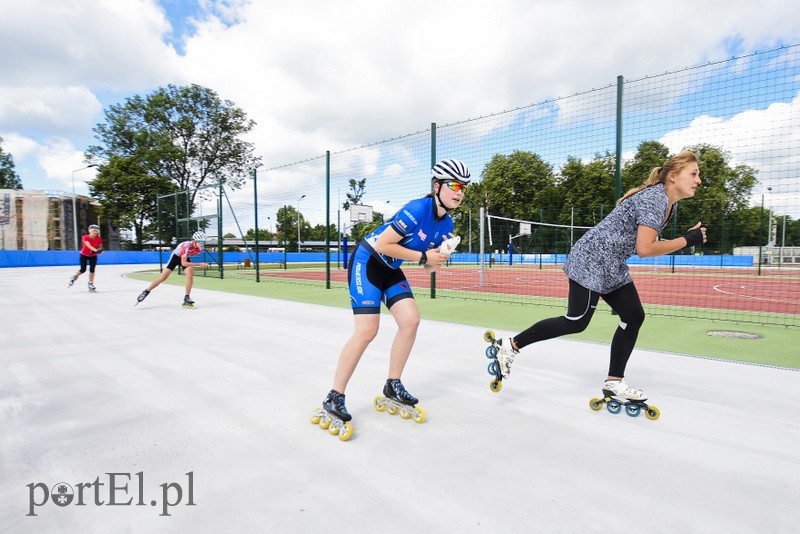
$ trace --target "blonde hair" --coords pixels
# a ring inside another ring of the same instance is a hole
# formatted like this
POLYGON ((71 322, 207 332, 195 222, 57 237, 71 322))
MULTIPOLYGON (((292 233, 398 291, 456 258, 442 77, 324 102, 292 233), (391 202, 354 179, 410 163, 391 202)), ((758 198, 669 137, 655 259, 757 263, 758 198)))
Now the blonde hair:
POLYGON ((670 172, 680 173, 688 164, 697 163, 697 157, 692 151, 685 150, 668 159, 662 166, 652 169, 646 181, 642 184, 627 191, 617 202, 617 204, 636 193, 644 189, 661 183, 665 183, 666 179, 670 172))

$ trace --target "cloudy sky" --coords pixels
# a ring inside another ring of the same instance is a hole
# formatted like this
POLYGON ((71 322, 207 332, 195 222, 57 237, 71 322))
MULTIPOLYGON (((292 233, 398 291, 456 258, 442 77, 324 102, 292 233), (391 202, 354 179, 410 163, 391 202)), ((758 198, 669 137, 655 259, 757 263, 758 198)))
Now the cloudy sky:
MULTIPOLYGON (((251 139, 267 168, 426 129, 433 122, 448 124, 612 84, 619 73, 630 79, 800 42, 800 3, 795 0, 764 0, 760 3, 707 0, 657 2, 642 0, 492 0, 319 1, 221 0, 0 0, 0 35, 4 36, 0 59, 0 132, 4 149, 12 155, 25 189, 71 191, 73 172, 84 167, 82 152, 94 141, 92 128, 103 119, 103 109, 136 94, 146 95, 162 85, 196 83, 210 88, 245 111, 258 124, 251 139)), ((84 194, 94 168, 76 172, 76 191, 84 194)))

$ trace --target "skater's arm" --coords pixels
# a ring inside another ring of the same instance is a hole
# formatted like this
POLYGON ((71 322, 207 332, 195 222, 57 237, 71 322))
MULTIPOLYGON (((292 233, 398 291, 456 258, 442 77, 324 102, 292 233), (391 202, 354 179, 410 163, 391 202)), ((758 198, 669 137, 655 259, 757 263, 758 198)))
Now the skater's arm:
MULTIPOLYGON (((422 253, 418 251, 407 248, 398 243, 404 237, 399 234, 390 226, 379 236, 374 248, 379 253, 391 257, 419 263, 422 257, 422 253)), ((442 265, 450 256, 444 254, 440 254, 437 250, 432 249, 425 252, 427 260, 425 264, 426 268, 430 266, 435 268, 442 265)))
POLYGON ((208 268, 209 264, 205 262, 192 262, 191 259, 185 256, 181 256, 181 263, 183 268, 195 267, 204 268, 208 268))
MULTIPOLYGON (((637 243, 636 247, 638 256, 643 258, 648 257, 653 257, 671 253, 688 246, 693 239, 691 235, 693 231, 700 230, 702 239, 702 243, 706 241, 706 237, 705 228, 698 222, 686 235, 674 239, 668 240, 658 241, 658 231, 650 227, 643 225, 638 225, 637 239, 637 243)), ((691 244, 701 244, 692 242, 691 244)))

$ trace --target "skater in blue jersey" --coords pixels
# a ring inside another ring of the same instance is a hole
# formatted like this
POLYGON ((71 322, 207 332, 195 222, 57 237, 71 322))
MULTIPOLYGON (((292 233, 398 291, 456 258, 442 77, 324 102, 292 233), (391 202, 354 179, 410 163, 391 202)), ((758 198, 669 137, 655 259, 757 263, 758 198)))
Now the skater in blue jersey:
MULTIPOLYGON (((404 261, 411 261, 423 266, 429 274, 441 267, 450 257, 450 252, 458 240, 453 234, 454 224, 448 212, 461 204, 471 175, 466 165, 458 160, 446 159, 436 164, 432 170, 432 192, 427 196, 407 203, 390 220, 367 236, 358 245, 348 269, 348 278, 351 303, 354 315, 354 332, 341 351, 331 390, 323 403, 323 409, 344 422, 352 419, 345 406, 345 389, 361 357, 379 330, 381 302, 389 309, 399 328, 391 348, 387 381, 383 391, 385 398, 395 402, 389 405, 389 411, 400 410, 404 417, 412 415, 404 410, 415 407, 418 400, 407 391, 400 380, 415 340, 420 319, 418 308, 401 266, 404 261)), ((414 420, 421 421, 417 410, 414 420)))

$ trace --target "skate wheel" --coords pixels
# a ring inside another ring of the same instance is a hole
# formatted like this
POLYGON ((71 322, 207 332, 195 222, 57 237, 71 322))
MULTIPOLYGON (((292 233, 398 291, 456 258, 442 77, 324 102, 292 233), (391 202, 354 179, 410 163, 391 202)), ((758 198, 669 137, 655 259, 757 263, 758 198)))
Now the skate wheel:
POLYGON ((381 412, 386 410, 386 406, 385 399, 383 396, 376 396, 374 400, 374 405, 377 411, 381 411, 381 412))
POLYGON ((655 420, 659 418, 660 414, 660 413, 659 409, 654 406, 650 406, 645 410, 645 414, 647 418, 651 420, 655 420))
POLYGON ((414 408, 413 418, 416 423, 423 423, 426 419, 426 413, 424 409, 418 406, 414 408))
POLYGON ((493 361, 488 364, 487 371, 489 375, 495 376, 498 374, 497 363, 493 361))
POLYGON ((401 417, 404 419, 409 419, 412 415, 413 414, 409 411, 405 410, 401 410, 400 413, 401 417))
POLYGON ((591 409, 595 411, 599 411, 602 407, 603 403, 602 399, 594 398, 589 401, 589 405, 591 409))
POLYGON ((492 359, 494 359, 497 354, 498 350, 499 349, 495 346, 491 345, 486 348, 486 349, 485 353, 487 358, 492 359))
POLYGON ((641 407, 636 404, 628 404, 625 406, 626 414, 631 417, 635 417, 639 416, 641 409, 639 408, 641 407))
POLYGON ((328 429, 330 426, 332 421, 327 417, 324 417, 319 424, 322 429, 328 429))
POLYGON ((341 429, 337 426, 330 426, 328 430, 331 435, 335 435, 339 434, 340 430, 341 429))
POLYGON ((609 412, 613 414, 617 414, 621 411, 622 407, 621 403, 615 400, 609 400, 611 401, 607 401, 606 407, 609 412))
POLYGON ((341 441, 345 441, 349 440, 353 433, 353 427, 351 423, 345 423, 343 428, 339 434, 339 438, 341 441))
POLYGON ((493 380, 490 384, 490 390, 495 393, 497 393, 501 391, 502 387, 502 381, 498 380, 493 380))
POLYGON ((389 405, 387 410, 390 415, 395 415, 398 413, 399 409, 397 406, 391 405, 389 405))
POLYGON ((484 341, 488 343, 492 343, 496 338, 495 336, 495 332, 491 330, 486 330, 483 336, 484 341))
POLYGON ((319 413, 319 409, 314 409, 314 410, 311 415, 310 422, 313 424, 317 424, 321 421, 321 417, 319 413))

